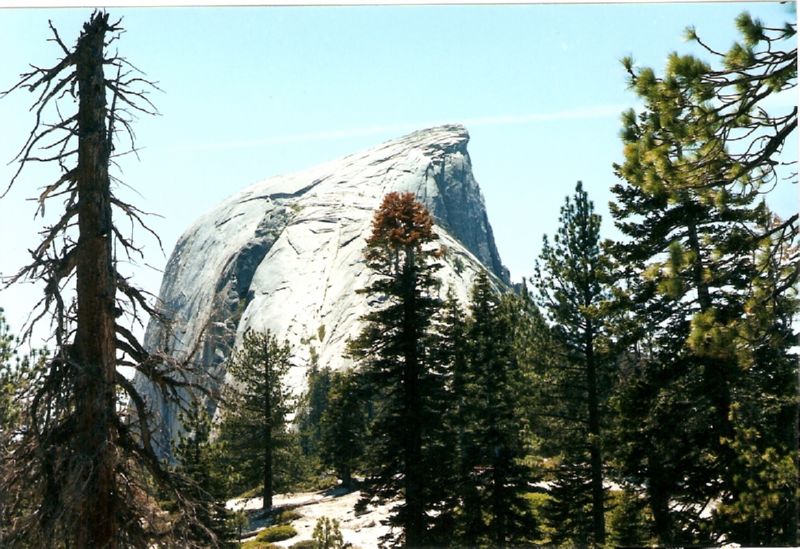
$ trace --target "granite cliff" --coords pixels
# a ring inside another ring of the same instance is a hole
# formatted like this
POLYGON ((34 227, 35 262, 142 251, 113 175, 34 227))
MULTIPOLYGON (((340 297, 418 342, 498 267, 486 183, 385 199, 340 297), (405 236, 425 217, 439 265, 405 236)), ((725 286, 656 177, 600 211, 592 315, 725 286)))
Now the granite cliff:
MULTIPOLYGON (((297 394, 305 387, 305 374, 312 359, 336 369, 349 365, 343 356, 348 340, 360 331, 360 317, 368 310, 366 296, 355 291, 367 285, 370 274, 364 267, 362 257, 374 210, 387 192, 413 192, 431 211, 436 221, 436 231, 446 250, 440 275, 443 296, 449 286, 465 302, 475 273, 485 268, 500 282, 508 283, 508 274, 498 255, 481 192, 473 176, 467 146, 469 135, 461 125, 447 125, 419 131, 370 149, 290 175, 272 177, 244 189, 198 219, 180 238, 166 266, 159 297, 170 320, 169 328, 151 321, 146 333, 145 347, 165 350, 178 359, 190 357, 201 382, 211 386, 224 379, 225 359, 246 329, 269 330, 293 344, 296 367, 290 373, 289 382, 297 394)), ((164 442, 174 439, 179 429, 176 406, 164 403, 156 390, 137 378, 136 382, 159 417, 157 439, 164 442)))

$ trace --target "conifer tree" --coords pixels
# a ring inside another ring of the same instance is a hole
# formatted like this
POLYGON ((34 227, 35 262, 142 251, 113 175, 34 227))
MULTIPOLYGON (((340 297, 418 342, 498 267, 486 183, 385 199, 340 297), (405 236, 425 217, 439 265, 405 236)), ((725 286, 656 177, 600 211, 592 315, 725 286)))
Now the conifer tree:
POLYGON ((450 474, 451 480, 446 483, 447 490, 443 494, 447 511, 441 515, 450 523, 439 523, 443 534, 449 534, 451 542, 456 541, 467 545, 476 541, 484 528, 478 485, 474 476, 474 469, 477 459, 472 435, 474 424, 471 418, 471 398, 476 389, 471 385, 472 380, 467 370, 467 314, 451 287, 443 304, 434 320, 438 341, 435 351, 435 359, 445 367, 448 402, 442 423, 447 431, 446 439, 450 441, 447 452, 441 459, 439 469, 443 475, 450 474))
POLYGON ((532 474, 524 463, 526 453, 525 383, 524 371, 515 344, 515 328, 522 320, 516 299, 510 296, 502 297, 492 286, 485 272, 480 272, 472 289, 469 323, 466 333, 466 363, 464 379, 464 403, 459 412, 468 426, 462 450, 464 463, 478 491, 466 494, 478 500, 473 503, 466 499, 463 503, 475 505, 463 517, 471 522, 463 526, 464 543, 471 545, 487 543, 500 548, 522 542, 536 530, 525 497, 532 474))
POLYGON ((329 391, 327 397, 327 405, 320 419, 320 457, 325 464, 334 468, 343 488, 350 491, 354 488, 353 473, 359 465, 366 446, 366 399, 358 386, 358 380, 352 372, 345 371, 331 373, 329 391))
POLYGON ((433 293, 436 283, 433 275, 438 266, 434 261, 441 253, 432 246, 437 237, 433 231, 433 219, 423 205, 415 200, 412 193, 392 193, 386 195, 375 214, 365 253, 366 265, 376 276, 364 292, 373 304, 373 310, 365 316, 366 326, 351 348, 364 384, 373 396, 374 409, 370 432, 371 443, 366 456, 366 476, 361 505, 373 500, 382 501, 400 496, 404 500, 393 509, 392 523, 403 529, 400 542, 409 547, 418 547, 428 543, 427 534, 431 520, 430 512, 441 497, 441 488, 437 483, 437 468, 430 451, 441 423, 444 377, 432 357, 431 320, 440 303, 433 293))
POLYGON ((28 377, 28 361, 20 361, 17 355, 16 348, 18 341, 11 333, 3 313, 4 309, 0 308, 0 452, 3 464, 10 458, 9 454, 13 440, 23 426, 23 411, 26 389, 29 384, 28 377))
MULTIPOLYGON (((716 528, 743 544, 754 545, 762 543, 796 545, 798 520, 798 426, 798 389, 796 344, 798 336, 795 323, 800 306, 796 289, 780 290, 794 266, 788 258, 797 253, 798 240, 788 241, 783 237, 777 237, 764 243, 753 253, 758 275, 752 282, 752 292, 744 306, 745 313, 736 324, 736 360, 747 373, 746 381, 738 390, 731 412, 734 429, 734 437, 727 441, 735 453, 733 487, 715 511, 716 528)), ((783 223, 779 220, 774 220, 760 229, 764 235, 783 223)))
POLYGON ((307 374, 307 389, 298 405, 296 420, 299 436, 300 445, 303 453, 307 458, 318 459, 322 450, 321 446, 322 432, 322 418, 327 407, 333 374, 329 367, 320 368, 315 359, 316 355, 312 354, 312 363, 307 374))
POLYGON ((52 24, 52 40, 63 56, 54 64, 35 63, 6 94, 23 89, 33 93, 34 124, 17 157, 18 167, 8 187, 14 185, 32 162, 57 167, 58 174, 40 188, 37 215, 56 200, 61 213, 42 231, 42 242, 31 251, 32 260, 7 281, 9 285, 21 280, 43 281, 44 292, 22 337, 27 338, 38 320, 50 316, 55 347, 31 399, 26 421, 29 426, 9 463, 14 470, 0 479, 0 491, 11 493, 23 489, 33 504, 17 510, 4 544, 112 548, 123 545, 146 546, 156 538, 166 540, 171 532, 160 531, 153 492, 156 485, 172 494, 185 521, 192 521, 193 503, 180 493, 180 485, 156 456, 150 437, 151 431, 145 401, 117 367, 130 366, 162 390, 169 400, 178 388, 191 388, 188 373, 178 362, 144 349, 129 327, 145 313, 155 320, 164 320, 148 299, 118 268, 117 255, 141 256, 141 249, 115 224, 114 213, 147 230, 140 210, 120 198, 111 187, 113 160, 135 148, 131 123, 134 113, 154 114, 155 108, 147 96, 152 84, 123 57, 108 51, 108 45, 117 39, 123 28, 103 11, 95 11, 84 25, 75 45, 68 48, 52 24), (129 401, 131 413, 120 402, 129 401))
MULTIPOLYGON (((638 80, 636 92, 643 98, 661 100, 659 114, 668 121, 679 115, 684 125, 684 136, 695 139, 695 146, 686 147, 679 161, 671 163, 676 185, 685 188, 712 190, 718 193, 747 194, 753 191, 769 192, 783 179, 793 179, 796 175, 782 173, 785 165, 796 164, 796 154, 783 149, 797 128, 797 105, 782 106, 769 102, 773 96, 791 91, 797 84, 797 62, 796 23, 789 21, 780 26, 770 28, 744 11, 734 20, 741 37, 726 51, 718 51, 704 42, 694 27, 686 28, 686 38, 697 43, 710 58, 711 63, 692 55, 681 55, 675 52, 669 55, 665 76, 661 79, 649 68, 634 70, 632 59, 622 60, 628 72, 638 80), (680 101, 669 102, 658 86, 665 83, 672 87, 673 99, 680 97, 680 101), (774 161, 781 153, 786 153, 779 162, 774 161), (715 172, 715 178, 707 177, 710 170, 715 172)), ((781 226, 795 225, 798 216, 794 215, 789 219, 782 221, 781 226)))
POLYGON ((581 490, 588 489, 590 497, 591 537, 575 540, 579 544, 591 542, 600 545, 605 543, 604 495, 603 418, 608 391, 608 324, 603 308, 610 295, 610 281, 607 261, 601 251, 599 232, 601 221, 580 182, 576 186, 574 198, 567 197, 559 218, 560 225, 552 243, 545 234, 541 255, 536 265, 535 280, 541 306, 552 327, 552 333, 566 354, 549 377, 555 382, 552 388, 550 407, 557 407, 552 416, 558 416, 567 436, 561 437, 563 462, 557 471, 556 492, 551 507, 551 520, 563 534, 566 524, 576 524, 576 536, 583 528, 586 495, 580 495, 581 490), (575 516, 567 517, 574 510, 575 516))
POLYGON ((275 457, 279 449, 285 448, 289 440, 287 429, 287 415, 291 412, 293 404, 284 379, 291 365, 291 350, 288 343, 279 343, 276 337, 268 331, 264 333, 248 330, 243 334, 241 347, 233 353, 227 368, 233 382, 227 386, 222 400, 223 404, 220 426, 220 438, 226 445, 228 452, 241 466, 241 473, 245 482, 262 484, 263 509, 268 510, 272 508, 276 474, 275 457))
MULTIPOLYGON (((697 59, 673 55, 661 79, 649 69, 635 70, 627 60, 632 87, 645 101, 645 110, 637 116, 631 111, 624 116, 625 162, 615 168, 624 183, 615 186, 612 214, 627 240, 615 246, 615 255, 624 272, 635 336, 629 359, 632 365, 616 404, 620 413, 618 457, 624 476, 645 484, 659 542, 712 542, 723 534, 736 535, 732 530, 715 530, 699 514, 709 501, 735 501, 744 498, 742 445, 732 442, 743 436, 737 413, 746 394, 763 379, 783 377, 781 360, 764 363, 760 372, 745 361, 738 349, 751 347, 744 328, 754 316, 749 300, 757 288, 760 268, 754 254, 763 245, 773 257, 782 243, 793 242, 796 217, 770 225, 771 215, 758 195, 775 171, 764 172, 762 161, 773 166, 784 136, 796 127, 796 112, 782 119, 772 139, 753 137, 755 144, 771 143, 749 160, 737 152, 742 148, 729 142, 749 121, 760 125, 767 116, 758 103, 797 77, 793 62, 771 77, 754 77, 752 82, 760 91, 740 103, 717 96, 729 85, 741 85, 741 98, 750 95, 747 69, 740 73, 732 64, 718 73, 697 59), (723 113, 734 106, 738 113, 732 118, 723 113)), ((739 19, 747 42, 761 42, 749 33, 769 32, 745 17, 739 19)), ((786 291, 797 270, 781 268, 782 281, 772 288, 776 296, 786 291)), ((765 398, 783 397, 786 390, 773 387, 765 398)), ((779 52, 752 53, 742 54, 762 60, 779 52)), ((784 267, 790 264, 791 252, 779 255, 784 267)), ((758 436, 766 436, 775 428, 763 426, 758 436)), ((785 445, 776 452, 792 454, 785 445)), ((778 34, 794 34, 789 26, 778 34)), ((785 344, 779 352, 785 356, 789 349, 785 344)), ((788 536, 786 526, 776 529, 788 536)))
POLYGON ((340 530, 340 522, 336 519, 330 519, 327 517, 320 517, 316 522, 313 533, 313 540, 312 549, 341 549, 345 546, 342 534, 340 530))
POLYGON ((184 432, 173 452, 177 465, 176 470, 186 481, 193 498, 198 504, 196 510, 196 520, 205 527, 201 529, 189 524, 186 543, 199 547, 207 547, 209 543, 206 533, 211 530, 216 536, 216 543, 221 547, 231 547, 234 534, 229 524, 225 503, 227 492, 227 480, 229 471, 224 469, 220 442, 211 442, 211 419, 199 403, 194 403, 187 413, 181 414, 181 420, 184 432))
MULTIPOLYGON (((35 379, 37 361, 26 358, 21 360, 18 356, 16 349, 19 341, 12 334, 3 314, 4 309, 0 308, 0 478, 4 478, 15 473, 10 465, 18 442, 26 429, 26 408, 31 397, 30 390, 35 379)), ((0 546, 7 545, 9 525, 15 517, 15 509, 21 504, 15 504, 13 500, 26 500, 24 490, 9 491, 0 489, 0 546)))

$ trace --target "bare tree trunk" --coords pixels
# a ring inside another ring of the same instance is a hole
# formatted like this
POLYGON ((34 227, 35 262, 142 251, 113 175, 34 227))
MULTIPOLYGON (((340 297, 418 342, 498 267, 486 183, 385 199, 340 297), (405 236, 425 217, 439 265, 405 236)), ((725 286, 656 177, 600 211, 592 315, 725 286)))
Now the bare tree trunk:
POLYGON ((601 440, 597 369, 594 350, 594 332, 591 319, 587 318, 585 357, 586 361, 588 394, 588 419, 591 472, 592 516, 594 539, 594 546, 605 546, 605 522, 601 440))
POLYGON ((93 18, 86 26, 76 48, 75 61, 79 92, 78 131, 79 135, 77 176, 79 236, 76 253, 77 325, 72 357, 78 371, 76 409, 76 454, 72 467, 77 470, 76 481, 79 515, 75 535, 77 547, 117 547, 117 503, 115 475, 117 459, 113 438, 115 407, 115 279, 112 254, 112 228, 109 173, 108 169, 110 150, 106 124, 107 120, 103 51, 109 16, 105 14, 93 18))

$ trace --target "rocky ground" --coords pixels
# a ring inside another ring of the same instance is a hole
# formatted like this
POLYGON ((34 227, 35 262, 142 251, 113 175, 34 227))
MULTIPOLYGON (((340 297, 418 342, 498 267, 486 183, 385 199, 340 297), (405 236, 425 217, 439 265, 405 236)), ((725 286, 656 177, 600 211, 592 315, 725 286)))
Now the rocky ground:
MULTIPOLYGON (((273 500, 274 506, 279 509, 292 509, 302 516, 290 523, 297 531, 299 535, 274 544, 281 547, 288 547, 302 540, 310 540, 317 520, 322 517, 339 520, 345 544, 349 544, 353 547, 365 549, 378 546, 379 539, 389 531, 389 527, 382 524, 388 516, 391 505, 369 506, 365 512, 357 515, 354 510, 355 504, 360 496, 360 492, 347 492, 341 489, 335 489, 318 492, 309 492, 276 495, 273 500)), ((252 517, 250 527, 243 540, 251 539, 262 529, 269 525, 266 518, 258 518, 262 503, 261 497, 246 499, 237 499, 228 501, 228 508, 236 510, 245 510, 252 517)))

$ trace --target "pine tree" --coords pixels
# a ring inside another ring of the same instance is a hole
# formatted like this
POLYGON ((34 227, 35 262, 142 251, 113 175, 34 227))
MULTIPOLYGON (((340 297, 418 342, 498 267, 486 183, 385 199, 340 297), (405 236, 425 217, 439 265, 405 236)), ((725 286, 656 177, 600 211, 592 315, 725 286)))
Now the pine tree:
MULTIPOLYGON (((734 437, 727 441, 736 456, 732 478, 734 485, 716 510, 717 528, 741 543, 749 545, 764 543, 779 545, 796 545, 798 517, 797 489, 798 481, 798 390, 796 345, 798 334, 793 325, 800 307, 796 289, 782 289, 788 274, 795 268, 790 259, 798 250, 798 236, 779 235, 765 242, 753 253, 758 275, 752 282, 752 292, 744 306, 745 313, 736 324, 737 340, 736 345, 737 361, 747 372, 746 381, 738 389, 731 411, 734 428, 734 437)), ((776 218, 760 229, 765 235, 784 223, 776 218)))
POLYGON ((176 471, 185 478, 195 504, 195 517, 205 528, 189 526, 185 543, 200 547, 207 547, 210 541, 222 547, 232 546, 233 532, 229 524, 225 503, 227 492, 227 473, 222 466, 222 449, 219 443, 211 441, 211 419, 199 403, 194 403, 187 413, 180 415, 184 432, 173 452, 177 464, 176 471), (215 533, 216 540, 209 540, 207 536, 208 531, 215 533))
MULTIPOLYGON (((794 221, 781 222, 774 229, 767 229, 771 215, 757 195, 768 178, 759 166, 761 161, 772 163, 785 135, 796 127, 796 111, 782 122, 788 123, 762 152, 767 159, 738 157, 739 146, 728 142, 745 122, 767 115, 758 109, 758 102, 797 76, 794 68, 783 69, 780 77, 753 80, 762 91, 741 104, 723 101, 724 109, 714 99, 734 78, 747 89, 747 77, 730 67, 719 73, 697 59, 673 55, 662 78, 649 69, 635 70, 627 60, 632 87, 645 102, 645 110, 637 116, 631 111, 624 116, 625 162, 615 168, 625 183, 616 185, 612 214, 627 240, 615 246, 615 255, 627 281, 627 302, 634 328, 628 369, 618 399, 618 459, 624 476, 646 485, 648 500, 654 519, 654 528, 660 542, 712 542, 726 531, 715 531, 699 513, 711 501, 737 500, 743 497, 741 444, 730 443, 743 435, 737 414, 743 397, 763 377, 781 377, 781 361, 763 364, 764 370, 750 368, 737 349, 752 347, 742 330, 752 315, 747 309, 760 268, 754 254, 759 247, 767 245, 775 256, 772 234, 791 241, 794 221), (723 113, 737 104, 741 109, 733 119, 723 113), (713 81, 728 83, 715 88, 713 81)), ((797 269, 781 270, 783 278, 774 290, 786 292, 797 269)), ((769 398, 784 391, 773 387, 769 398)))
POLYGON ((553 334, 565 352, 562 363, 555 366, 559 369, 549 377, 556 382, 552 390, 550 405, 559 408, 552 415, 559 416, 570 436, 561 438, 565 462, 557 471, 568 474, 555 483, 559 493, 554 499, 561 507, 557 512, 551 504, 551 522, 563 532, 566 523, 583 524, 585 510, 582 500, 570 501, 565 495, 578 495, 581 489, 590 489, 592 536, 575 542, 585 544, 589 538, 593 544, 605 544, 604 502, 603 417, 608 391, 608 321, 605 317, 604 306, 610 295, 610 281, 607 261, 601 251, 599 233, 601 220, 579 181, 573 198, 567 197, 559 218, 560 226, 551 244, 545 234, 540 258, 537 262, 535 280, 541 306, 552 327, 553 334), (571 510, 580 515, 565 521, 571 510), (589 456, 587 461, 581 462, 583 455, 589 456))
POLYGON ((300 446, 306 456, 315 459, 319 457, 320 449, 320 440, 322 436, 322 417, 328 404, 328 394, 331 388, 331 378, 333 374, 328 366, 321 367, 317 363, 316 354, 312 352, 312 361, 306 377, 306 391, 297 406, 297 415, 295 420, 300 437, 300 446))
POLYGON ((20 361, 17 355, 16 348, 18 341, 11 333, 9 326, 5 320, 2 307, 0 310, 0 451, 3 457, 2 462, 6 462, 9 458, 8 452, 19 429, 23 428, 23 415, 24 399, 28 382, 27 362, 20 361))
MULTIPOLYGON (((29 428, 27 411, 37 382, 40 378, 47 357, 45 352, 35 352, 20 359, 16 349, 20 341, 12 334, 3 314, 4 309, 0 308, 0 479, 4 480, 16 473, 12 465, 15 453, 29 428)), ((32 507, 26 492, 21 487, 14 491, 0 490, 0 546, 10 545, 9 528, 15 518, 19 518, 21 506, 24 511, 30 511, 32 507)))
POLYGON ((363 489, 362 505, 374 500, 383 501, 400 496, 404 499, 393 510, 392 523, 401 527, 402 535, 398 541, 410 547, 418 547, 428 543, 427 534, 431 520, 429 513, 441 496, 437 480, 437 464, 432 462, 430 450, 436 439, 435 433, 441 422, 444 378, 432 359, 431 319, 439 306, 439 300, 432 294, 436 284, 433 273, 439 267, 434 261, 440 253, 431 246, 437 237, 433 231, 433 219, 422 204, 416 201, 411 193, 388 193, 375 214, 365 253, 366 265, 377 276, 364 291, 373 303, 373 310, 364 317, 366 326, 351 348, 363 382, 373 396, 373 418, 370 430, 371 443, 366 456, 367 477, 363 489))
POLYGON ((464 542, 469 545, 487 542, 494 546, 502 547, 525 541, 526 537, 535 533, 535 526, 525 497, 532 474, 524 462, 526 455, 526 419, 523 412, 526 399, 523 389, 525 380, 523 369, 515 344, 515 326, 522 322, 517 301, 512 296, 501 297, 491 284, 485 272, 480 272, 473 287, 470 305, 470 318, 466 334, 466 363, 464 379, 464 404, 459 412, 469 426, 463 445, 462 467, 467 470, 478 491, 466 493, 477 500, 473 502, 464 500, 468 512, 463 516, 471 522, 463 527, 464 542), (483 515, 489 519, 484 524, 483 515))
POLYGON ((353 473, 359 465, 366 446, 366 414, 365 397, 361 393, 356 376, 350 371, 339 371, 331 374, 329 391, 327 397, 327 405, 320 419, 320 456, 324 464, 334 468, 342 486, 348 491, 354 488, 353 473))
POLYGON ((223 396, 222 418, 220 424, 220 438, 226 445, 231 456, 242 465, 241 472, 245 482, 262 484, 263 509, 268 510, 272 508, 276 474, 275 457, 278 450, 287 446, 289 439, 287 431, 287 417, 293 406, 288 389, 283 381, 291 365, 291 350, 288 343, 280 344, 275 336, 269 332, 261 333, 248 330, 243 334, 241 347, 235 351, 228 364, 227 370, 234 382, 228 385, 223 396))
POLYGON ((320 517, 316 522, 313 533, 313 540, 312 549, 342 549, 344 545, 343 537, 340 530, 340 524, 338 520, 325 517, 320 517))
POLYGON ((554 533, 549 542, 558 545, 575 545, 581 547, 593 545, 594 536, 592 486, 589 452, 580 452, 581 448, 567 447, 560 453, 554 473, 554 479, 548 489, 549 498, 543 508, 543 514, 554 533))
POLYGON ((484 527, 477 482, 474 477, 474 465, 477 460, 471 435, 474 424, 471 418, 470 398, 475 389, 468 385, 470 379, 467 369, 467 314, 451 287, 439 312, 433 320, 438 340, 433 356, 446 373, 448 400, 442 422, 446 433, 443 438, 449 442, 439 462, 439 470, 443 477, 449 474, 451 478, 445 482, 445 489, 442 494, 444 508, 438 526, 441 530, 438 536, 452 542, 457 541, 466 545, 475 543, 484 527))

